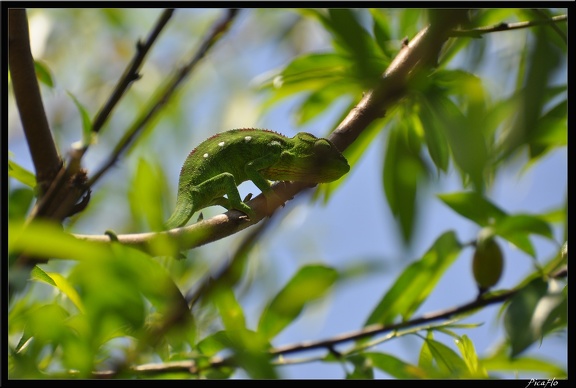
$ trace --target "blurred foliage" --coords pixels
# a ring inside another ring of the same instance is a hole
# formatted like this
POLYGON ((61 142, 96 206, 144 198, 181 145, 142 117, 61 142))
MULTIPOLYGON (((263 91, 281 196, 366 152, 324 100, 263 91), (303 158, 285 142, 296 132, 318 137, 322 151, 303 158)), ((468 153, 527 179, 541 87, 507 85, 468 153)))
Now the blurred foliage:
MULTIPOLYGON (((566 22, 507 32, 494 32, 514 43, 500 46, 515 52, 489 51, 487 39, 453 38, 445 46, 436 66, 410 84, 406 96, 381 119, 373 122, 345 153, 354 171, 369 147, 378 147, 382 163, 382 195, 395 218, 405 245, 410 245, 418 225, 423 188, 441 176, 458 171, 462 190, 437 195, 450 209, 479 227, 488 229, 533 258, 534 271, 516 286, 517 293, 502 306, 502 323, 507 339, 488 355, 479 355, 469 336, 455 331, 476 327, 440 322, 396 332, 386 340, 411 335, 421 340, 420 352, 411 362, 378 350, 365 338, 347 352, 329 351, 314 361, 342 363, 345 378, 356 379, 375 378, 375 371, 396 379, 457 378, 498 378, 500 373, 527 372, 560 379, 568 376, 564 367, 525 354, 528 347, 567 329, 567 284, 549 275, 567 264, 567 252, 553 236, 552 224, 567 228, 567 206, 540 214, 510 213, 490 200, 490 187, 502 168, 524 157, 526 169, 538 164, 544 155, 567 146, 567 85, 556 83, 567 59, 566 22), (531 240, 535 234, 558 245, 558 254, 549 260, 540 257, 531 240), (478 68, 500 58, 503 71, 488 79, 475 75, 478 68)), ((270 358, 271 340, 351 278, 350 271, 321 264, 305 264, 273 293, 267 293, 255 320, 244 311, 243 289, 259 286, 245 258, 261 254, 258 240, 240 253, 226 277, 211 274, 198 251, 187 252, 189 260, 153 256, 115 243, 99 244, 75 239, 59 227, 39 222, 24 224, 35 195, 36 177, 11 156, 9 161, 8 256, 10 265, 20 253, 53 259, 29 272, 11 265, 8 315, 8 372, 10 378, 87 378, 112 370, 121 379, 147 376, 134 367, 184 361, 193 363, 188 368, 158 370, 152 375, 161 378, 231 378, 239 371, 252 378, 280 378, 283 358, 270 358), (193 320, 180 317, 185 290, 210 283, 210 292, 192 308, 193 320)), ((296 126, 307 126, 330 113, 336 125, 378 79, 401 47, 403 37, 410 37, 427 24, 428 12, 416 9, 325 9, 275 10, 248 11, 246 50, 271 41, 291 51, 277 70, 259 78, 262 115, 289 100, 297 102, 292 112, 296 126), (320 31, 328 43, 323 51, 302 50, 300 26, 320 31)), ((92 137, 90 119, 131 57, 136 39, 145 36, 158 10, 33 10, 29 11, 29 19, 40 18, 51 27, 40 50, 47 59, 36 61, 36 72, 46 94, 48 115, 58 143, 66 147, 81 138, 81 145, 101 143, 95 154, 111 149, 154 88, 181 60, 180 52, 191 50, 190 37, 201 36, 217 11, 176 11, 177 17, 143 70, 148 82, 136 83, 98 139, 92 137), (57 98, 65 73, 70 75, 68 100, 57 98), (83 38, 61 45, 61 37, 77 29, 83 38)), ((217 83, 208 65, 196 74, 198 93, 185 92, 165 108, 169 113, 148 127, 146 138, 156 126, 173 127, 175 132, 133 143, 125 177, 113 171, 108 182, 94 188, 92 204, 124 191, 129 205, 115 213, 122 231, 159 230, 169 206, 168 183, 174 173, 164 168, 175 156, 166 149, 189 148, 210 132, 191 133, 181 123, 188 122, 190 128, 204 128, 205 117, 225 121, 221 112, 206 111, 201 101, 217 98, 205 88, 228 86, 217 83)), ((422 256, 406 266, 365 319, 366 326, 410 321, 469 243, 460 242, 454 231, 438 231, 438 238, 422 256)), ((482 9, 470 12, 469 29, 506 22, 536 20, 564 13, 559 10, 482 9)), ((234 41, 209 59, 230 67, 240 66, 234 41)), ((346 178, 316 189, 325 201, 346 182, 346 178)), ((90 222, 99 216, 89 209, 71 220, 90 222)), ((209 263, 221 254, 210 250, 209 263)), ((503 291, 493 290, 486 297, 503 291)))

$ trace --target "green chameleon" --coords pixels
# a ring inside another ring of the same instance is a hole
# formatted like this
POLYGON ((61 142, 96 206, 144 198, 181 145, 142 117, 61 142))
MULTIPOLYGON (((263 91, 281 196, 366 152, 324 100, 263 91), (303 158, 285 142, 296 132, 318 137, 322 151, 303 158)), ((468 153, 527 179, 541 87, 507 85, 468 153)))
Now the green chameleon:
POLYGON ((269 130, 247 128, 230 130, 213 136, 203 142, 189 154, 180 172, 177 200, 175 211, 165 223, 165 228, 169 229, 184 226, 196 211, 214 205, 220 205, 228 209, 236 209, 250 216, 254 214, 252 209, 241 200, 237 187, 242 182, 250 180, 260 189, 267 199, 275 197, 269 181, 297 181, 309 183, 322 183, 336 180, 348 172, 350 168, 345 158, 329 140, 316 137, 308 133, 301 132, 290 138, 269 130))

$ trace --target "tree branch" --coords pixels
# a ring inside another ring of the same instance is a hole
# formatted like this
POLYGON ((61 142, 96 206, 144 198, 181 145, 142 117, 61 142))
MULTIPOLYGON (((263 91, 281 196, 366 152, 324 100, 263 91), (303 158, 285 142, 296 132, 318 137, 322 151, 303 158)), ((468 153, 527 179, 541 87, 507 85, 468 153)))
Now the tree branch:
POLYGON ((100 169, 95 172, 88 182, 90 188, 100 179, 102 175, 116 163, 120 156, 128 147, 146 125, 160 110, 169 100, 182 82, 191 72, 199 62, 229 27, 239 11, 231 8, 224 17, 215 24, 209 34, 204 39, 199 48, 190 61, 175 74, 160 91, 152 101, 150 107, 144 110, 144 113, 139 117, 135 121, 117 145, 108 159, 100 169))
MULTIPOLYGON (((549 24, 555 27, 556 23, 567 21, 567 15, 560 15, 547 19, 510 23, 500 23, 495 25, 465 30, 454 30, 450 32, 450 37, 464 37, 481 38, 483 34, 495 32, 508 31, 519 29, 528 28, 539 25, 549 24)), ((560 35, 566 43, 567 39, 564 34, 560 34, 560 35)))
POLYGON ((119 80, 111 96, 105 104, 97 114, 93 121, 92 128, 92 132, 99 132, 105 122, 120 99, 128 89, 132 82, 140 78, 139 69, 145 57, 174 12, 174 9, 166 9, 161 15, 154 28, 150 33, 147 40, 143 43, 139 40, 136 46, 136 52, 134 57, 119 80))
MULTIPOLYGON (((345 150, 371 122, 383 116, 388 107, 398 102, 411 78, 418 72, 427 68, 430 63, 434 63, 451 29, 465 17, 466 10, 438 11, 438 20, 420 31, 412 41, 402 48, 383 75, 380 82, 373 90, 369 91, 329 137, 339 150, 345 150)), ((184 227, 165 232, 118 235, 118 242, 151 252, 150 247, 157 239, 165 239, 167 235, 174 240, 179 249, 190 249, 226 237, 255 224, 303 190, 313 186, 298 182, 278 182, 272 187, 281 201, 267 203, 262 193, 247 203, 254 209, 255 215, 252 219, 248 219, 240 212, 233 210, 206 220, 184 227)), ((108 243, 107 236, 75 235, 79 239, 108 243)), ((102 170, 105 170, 115 162, 116 158, 114 155, 102 170)), ((92 177, 91 183, 99 176, 92 177)))
POLYGON ((25 9, 8 9, 8 31, 9 37, 8 56, 10 73, 16 102, 25 135, 35 169, 38 186, 38 199, 43 196, 61 167, 62 163, 52 136, 45 112, 35 71, 34 62, 30 48, 29 26, 25 9))

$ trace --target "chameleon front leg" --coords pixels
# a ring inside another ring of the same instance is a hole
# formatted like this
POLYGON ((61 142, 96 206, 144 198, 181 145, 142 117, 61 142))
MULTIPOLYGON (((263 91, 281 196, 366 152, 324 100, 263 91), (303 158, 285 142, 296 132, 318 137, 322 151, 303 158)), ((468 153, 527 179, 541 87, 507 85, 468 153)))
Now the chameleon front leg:
POLYGON ((198 203, 205 204, 203 207, 218 205, 225 207, 227 209, 233 209, 238 210, 248 215, 249 217, 254 215, 253 210, 241 200, 233 174, 225 172, 217 175, 196 186, 194 191, 200 197, 198 203), (219 195, 226 194, 227 199, 219 195), (218 193, 218 196, 214 197, 214 193, 218 193), (206 195, 200 194, 205 193, 206 195))
POLYGON ((171 229, 185 225, 195 212, 209 206, 220 205, 228 209, 235 209, 243 212, 250 216, 254 214, 252 209, 247 205, 241 201, 239 193, 237 189, 235 180, 233 175, 229 173, 221 173, 197 185, 180 188, 177 199, 176 209, 165 224, 166 229, 171 229), (222 196, 227 193, 228 199, 222 196))
POLYGON ((268 202, 272 201, 281 202, 281 200, 272 189, 269 181, 263 177, 259 171, 272 166, 280 159, 280 153, 271 153, 261 157, 250 162, 245 165, 245 171, 246 175, 262 192, 265 196, 268 202))

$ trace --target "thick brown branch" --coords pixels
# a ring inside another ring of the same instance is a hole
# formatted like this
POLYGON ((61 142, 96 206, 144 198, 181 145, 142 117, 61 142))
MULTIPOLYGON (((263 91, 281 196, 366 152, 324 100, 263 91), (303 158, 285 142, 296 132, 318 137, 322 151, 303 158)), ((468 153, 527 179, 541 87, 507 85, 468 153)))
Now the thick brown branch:
POLYGON ((62 164, 48 124, 35 71, 34 61, 30 50, 29 29, 27 17, 25 9, 10 9, 8 14, 9 34, 8 56, 10 73, 16 102, 26 138, 36 172, 36 177, 39 190, 39 199, 45 193, 48 187, 60 169, 62 164))

